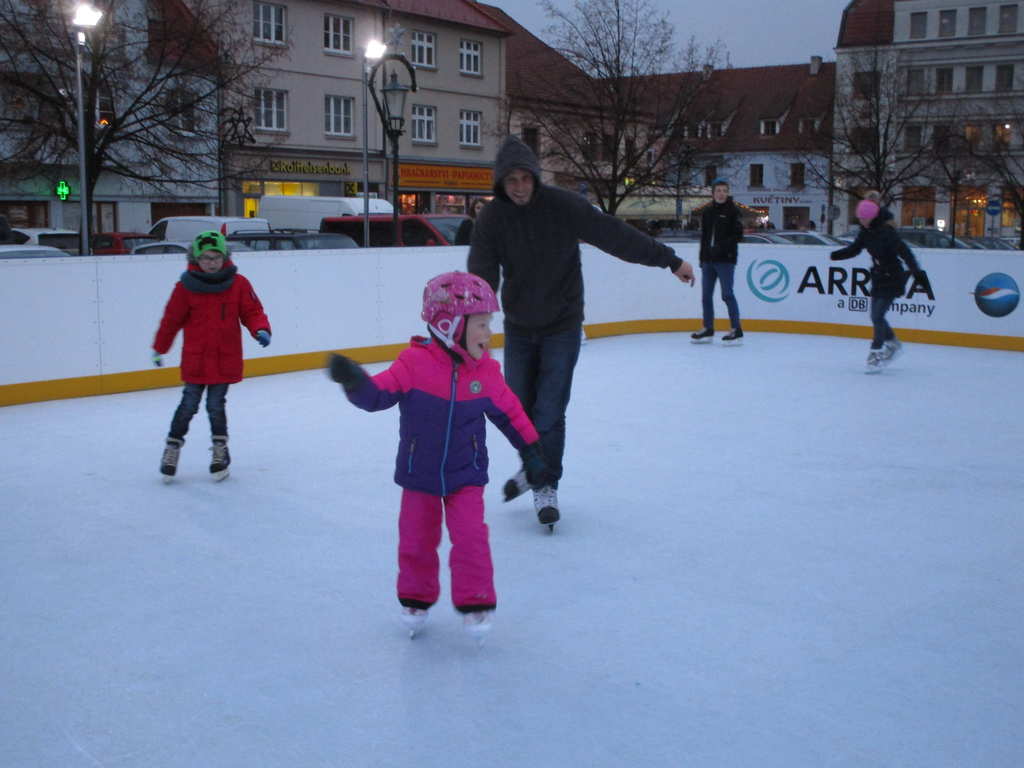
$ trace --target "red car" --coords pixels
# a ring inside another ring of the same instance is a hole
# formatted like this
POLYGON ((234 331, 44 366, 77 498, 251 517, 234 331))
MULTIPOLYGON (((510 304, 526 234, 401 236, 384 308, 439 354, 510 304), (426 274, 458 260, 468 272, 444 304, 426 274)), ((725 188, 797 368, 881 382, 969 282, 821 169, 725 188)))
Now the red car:
POLYGON ((154 235, 132 232, 109 232, 105 233, 98 233, 92 236, 91 242, 92 254, 97 255, 109 255, 130 254, 135 247, 144 243, 157 241, 159 238, 154 235))

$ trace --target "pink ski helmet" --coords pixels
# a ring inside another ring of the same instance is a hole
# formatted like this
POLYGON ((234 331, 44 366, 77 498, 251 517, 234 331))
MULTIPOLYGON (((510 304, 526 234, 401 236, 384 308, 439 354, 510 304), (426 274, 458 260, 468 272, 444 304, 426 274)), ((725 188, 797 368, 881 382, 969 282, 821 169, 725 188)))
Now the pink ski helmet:
POLYGON ((464 325, 463 316, 474 314, 496 312, 500 310, 497 299, 489 284, 477 275, 457 271, 442 274, 431 279, 424 288, 421 318, 428 323, 428 327, 448 348, 455 348, 464 325))
POLYGON ((862 219, 870 221, 876 218, 880 211, 878 204, 871 200, 860 200, 856 208, 856 215, 858 219, 862 219))

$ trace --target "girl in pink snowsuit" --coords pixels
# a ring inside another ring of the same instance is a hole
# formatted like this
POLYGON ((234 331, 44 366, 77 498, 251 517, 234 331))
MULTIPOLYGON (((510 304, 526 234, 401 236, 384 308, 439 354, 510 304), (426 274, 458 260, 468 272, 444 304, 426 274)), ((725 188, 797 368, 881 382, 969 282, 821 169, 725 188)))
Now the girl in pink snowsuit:
POLYGON ((415 336, 389 368, 371 378, 358 364, 338 354, 331 357, 329 371, 354 405, 370 412, 400 406, 400 436, 394 479, 403 488, 399 522, 399 571, 397 589, 403 619, 413 635, 420 628, 440 594, 438 549, 443 518, 452 543, 450 557, 452 599, 469 632, 481 637, 489 628, 496 602, 488 530, 484 520, 483 490, 488 480, 484 416, 500 429, 523 457, 531 486, 545 482, 546 469, 535 429, 514 393, 505 383, 498 363, 489 356, 491 314, 500 308, 490 285, 475 275, 453 271, 430 280, 424 291, 422 318, 427 322, 431 337, 415 336))

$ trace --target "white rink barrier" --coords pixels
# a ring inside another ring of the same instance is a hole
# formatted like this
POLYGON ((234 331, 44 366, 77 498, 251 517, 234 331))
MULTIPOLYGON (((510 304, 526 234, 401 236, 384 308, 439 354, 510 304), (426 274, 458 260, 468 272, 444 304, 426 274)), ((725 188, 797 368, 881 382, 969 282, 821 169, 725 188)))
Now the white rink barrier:
MULTIPOLYGON (((0 405, 175 385, 179 382, 180 334, 161 369, 151 369, 151 344, 165 304, 186 263, 180 255, 149 255, 0 260, 0 361, 0 405)), ((426 332, 419 314, 423 286, 429 278, 441 272, 465 268, 467 247, 453 247, 235 253, 235 262, 259 294, 273 326, 273 344, 264 350, 245 335, 246 376, 319 367, 328 351, 344 350, 362 362, 392 359, 412 335, 426 332)), ((888 317, 905 340, 1024 351, 1024 307, 1017 306, 1024 275, 1024 252, 919 249, 915 251, 928 276, 895 304, 888 317)), ((867 282, 869 258, 865 253, 852 260, 831 263, 823 246, 741 245, 734 286, 745 329, 869 337, 867 282)), ((626 333, 694 330, 701 324, 700 273, 694 288, 682 284, 666 271, 628 264, 584 245, 586 328, 589 337, 626 333)), ((676 244, 678 254, 696 265, 696 244, 676 244)), ((716 290, 716 325, 725 329, 728 316, 716 290)), ((492 327, 500 332, 500 316, 492 327)))

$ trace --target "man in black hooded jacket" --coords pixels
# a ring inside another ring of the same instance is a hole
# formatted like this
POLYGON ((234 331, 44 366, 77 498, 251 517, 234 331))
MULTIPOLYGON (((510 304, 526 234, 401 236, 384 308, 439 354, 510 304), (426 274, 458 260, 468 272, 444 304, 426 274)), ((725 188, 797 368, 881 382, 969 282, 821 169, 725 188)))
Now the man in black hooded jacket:
MULTIPOLYGON (((556 489, 562 475, 565 440, 565 415, 582 336, 584 294, 579 241, 583 240, 624 261, 669 269, 679 280, 693 284, 693 266, 676 256, 672 249, 629 225, 596 209, 586 198, 570 191, 542 184, 539 161, 533 151, 515 136, 506 137, 498 152, 494 172, 494 200, 480 212, 473 230, 467 270, 484 278, 500 296, 505 320, 504 366, 506 381, 521 401, 539 433, 549 472, 548 482, 533 492, 539 522, 551 525, 560 518, 556 489)), ((522 470, 505 485, 506 501, 528 489, 522 470)))

